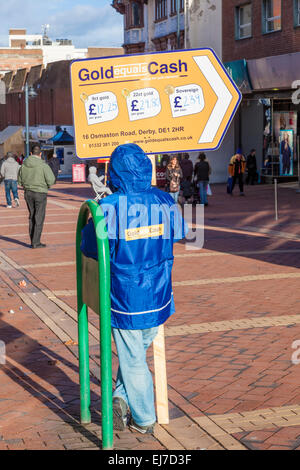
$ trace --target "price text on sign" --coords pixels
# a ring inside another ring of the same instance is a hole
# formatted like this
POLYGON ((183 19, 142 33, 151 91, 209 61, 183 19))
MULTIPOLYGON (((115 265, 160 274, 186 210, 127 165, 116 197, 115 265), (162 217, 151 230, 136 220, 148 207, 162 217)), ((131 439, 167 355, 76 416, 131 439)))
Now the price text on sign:
POLYGON ((241 100, 241 94, 213 51, 209 49, 189 50, 107 58, 76 60, 71 64, 71 74, 73 109, 77 155, 82 159, 108 157, 116 146, 126 143, 135 143, 141 146, 146 153, 176 152, 198 150, 211 150, 219 147, 238 106, 241 100))

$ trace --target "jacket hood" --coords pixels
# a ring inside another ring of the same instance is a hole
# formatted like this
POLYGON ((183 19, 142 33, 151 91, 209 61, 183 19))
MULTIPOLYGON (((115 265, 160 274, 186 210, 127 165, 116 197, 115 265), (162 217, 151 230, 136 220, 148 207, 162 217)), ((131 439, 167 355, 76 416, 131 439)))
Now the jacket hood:
POLYGON ((14 157, 9 157, 5 160, 6 162, 6 163, 11 165, 12 164, 18 164, 15 159, 14 157))
POLYGON ((96 175, 97 171, 97 168, 93 166, 92 165, 89 169, 89 174, 92 175, 96 175))
POLYGON ((33 168, 41 164, 44 164, 44 162, 40 157, 32 156, 34 155, 29 155, 28 158, 25 159, 23 165, 28 168, 33 168))
POLYGON ((151 188, 152 172, 152 165, 150 159, 138 145, 134 144, 125 144, 117 147, 114 151, 111 156, 109 171, 111 182, 115 188, 119 189, 123 192, 135 192, 146 191, 151 188))

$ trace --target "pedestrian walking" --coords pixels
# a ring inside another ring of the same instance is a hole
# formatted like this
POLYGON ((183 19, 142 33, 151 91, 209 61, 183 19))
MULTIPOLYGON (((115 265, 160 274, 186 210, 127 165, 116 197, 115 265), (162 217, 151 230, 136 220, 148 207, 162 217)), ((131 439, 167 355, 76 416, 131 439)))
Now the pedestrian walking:
POLYGON ((205 153, 201 152, 198 157, 198 161, 195 166, 194 173, 195 179, 199 189, 200 203, 206 206, 208 205, 207 194, 207 189, 209 182, 209 177, 211 173, 211 167, 208 161, 207 161, 205 153))
POLYGON ((233 191, 236 183, 238 179, 240 192, 240 196, 244 196, 244 175, 246 167, 246 162, 245 158, 242 154, 242 152, 239 148, 237 152, 231 159, 229 165, 229 174, 232 178, 232 185, 230 194, 233 195, 233 191))
POLYGON ((3 164, 5 160, 4 156, 0 156, 0 186, 4 180, 4 178, 1 173, 1 169, 3 164))
POLYGON ((58 176, 60 168, 60 162, 53 150, 48 156, 47 162, 53 173, 55 177, 55 183, 56 183, 58 176))
POLYGON ((16 157, 16 159, 20 166, 21 165, 22 165, 24 161, 25 158, 24 154, 20 154, 22 155, 16 157))
POLYGON ((20 166, 17 162, 12 152, 8 152, 5 160, 1 166, 1 174, 4 179, 5 191, 7 206, 7 208, 12 208, 12 203, 11 192, 13 197, 16 207, 19 207, 18 184, 17 182, 20 166))
POLYGON ((167 166, 166 174, 166 178, 169 183, 169 192, 175 203, 177 203, 180 190, 180 186, 181 180, 183 176, 181 168, 178 162, 177 156, 173 156, 170 161, 170 162, 167 166))
POLYGON ((183 181, 192 181, 193 175, 193 164, 191 160, 188 158, 190 158, 188 153, 185 153, 182 160, 181 159, 180 166, 182 171, 182 175, 183 181))
POLYGON ((246 166, 248 174, 247 177, 246 181, 247 185, 249 184, 254 185, 255 181, 256 181, 257 171, 256 151, 255 149, 252 149, 250 153, 247 157, 247 161, 246 166))
MULTIPOLYGON (((174 200, 169 194, 151 186, 152 172, 151 161, 139 146, 132 144, 125 144, 116 148, 112 154, 110 162, 110 175, 113 186, 117 189, 115 193, 98 202, 106 215, 110 252, 111 274, 111 319, 112 331, 118 354, 119 362, 116 385, 113 395, 113 420, 115 429, 124 430, 128 421, 128 407, 131 414, 128 427, 143 434, 153 433, 156 419, 152 376, 147 365, 146 352, 158 332, 158 326, 164 323, 175 311, 172 291, 171 274, 173 262, 173 244, 185 236, 187 228, 177 207, 174 212, 174 200), (137 224, 136 211, 137 204, 141 215, 137 224)), ((97 249, 94 225, 92 220, 83 228, 81 249, 85 256, 97 259, 97 249)))
POLYGON ((46 245, 40 242, 45 216, 48 189, 55 183, 55 177, 51 169, 42 159, 41 149, 39 145, 35 145, 32 150, 32 154, 28 156, 21 167, 19 172, 18 179, 19 184, 25 189, 25 199, 29 213, 29 232, 32 248, 44 248, 46 245))

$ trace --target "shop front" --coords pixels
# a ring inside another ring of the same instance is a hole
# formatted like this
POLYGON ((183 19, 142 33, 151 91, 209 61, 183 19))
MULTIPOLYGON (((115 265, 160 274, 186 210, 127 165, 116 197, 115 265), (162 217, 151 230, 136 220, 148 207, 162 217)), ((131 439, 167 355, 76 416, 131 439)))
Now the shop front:
POLYGON ((300 53, 289 54, 245 61, 236 61, 235 63, 225 64, 226 68, 230 67, 232 71, 232 76, 235 81, 240 84, 240 89, 243 93, 243 100, 238 117, 238 139, 244 153, 248 154, 253 147, 257 150, 257 161, 261 176, 261 180, 267 182, 273 182, 274 178, 284 181, 296 180, 299 176, 299 146, 300 124, 300 99, 296 98, 300 96, 295 87, 298 83, 300 89, 300 53))

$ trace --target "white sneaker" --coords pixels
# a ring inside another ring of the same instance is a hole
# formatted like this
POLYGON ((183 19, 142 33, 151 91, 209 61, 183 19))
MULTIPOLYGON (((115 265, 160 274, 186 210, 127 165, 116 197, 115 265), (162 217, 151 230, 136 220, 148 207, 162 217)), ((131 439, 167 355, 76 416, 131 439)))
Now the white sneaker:
POLYGON ((17 207, 19 207, 20 206, 19 199, 15 199, 16 208, 17 207))
POLYGON ((7 208, 12 208, 12 205, 7 205, 7 208))

